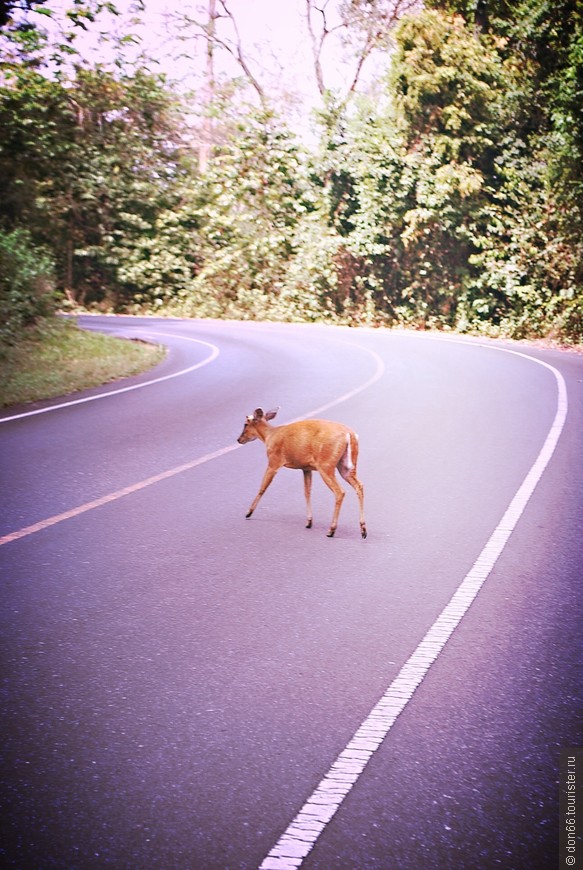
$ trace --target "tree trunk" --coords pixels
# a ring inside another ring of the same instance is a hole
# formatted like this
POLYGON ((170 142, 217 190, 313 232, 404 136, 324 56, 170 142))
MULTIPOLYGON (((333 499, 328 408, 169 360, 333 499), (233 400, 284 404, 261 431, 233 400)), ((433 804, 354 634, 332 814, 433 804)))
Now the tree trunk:
POLYGON ((206 62, 205 85, 202 134, 199 150, 199 170, 201 174, 205 172, 209 162, 213 144, 213 124, 210 112, 214 96, 215 83, 214 74, 214 45, 216 25, 216 0, 209 0, 208 21, 206 48, 206 62))

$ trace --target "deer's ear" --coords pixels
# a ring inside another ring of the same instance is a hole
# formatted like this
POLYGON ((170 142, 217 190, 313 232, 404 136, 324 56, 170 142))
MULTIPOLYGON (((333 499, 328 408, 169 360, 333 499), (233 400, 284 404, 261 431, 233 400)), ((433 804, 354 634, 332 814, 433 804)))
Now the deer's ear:
POLYGON ((254 421, 258 421, 264 418, 264 412, 262 408, 257 408, 254 413, 254 421))
POLYGON ((274 418, 277 414, 281 406, 277 406, 276 408, 269 411, 265 414, 265 419, 268 421, 274 418))

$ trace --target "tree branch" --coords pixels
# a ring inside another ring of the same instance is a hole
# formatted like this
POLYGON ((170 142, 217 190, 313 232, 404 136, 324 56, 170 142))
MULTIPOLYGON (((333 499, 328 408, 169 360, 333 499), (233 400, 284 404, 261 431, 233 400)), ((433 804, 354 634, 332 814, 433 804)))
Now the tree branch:
POLYGON ((343 97, 339 102, 339 107, 344 107, 357 89, 364 65, 374 50, 380 47, 388 40, 390 32, 403 15, 420 5, 421 0, 340 0, 338 11, 340 23, 329 27, 328 9, 330 0, 305 0, 306 18, 312 49, 316 81, 320 95, 324 96, 327 90, 322 62, 323 47, 331 35, 341 32, 344 40, 358 46, 355 69, 349 85, 343 97))
POLYGON ((227 50, 235 59, 245 74, 249 82, 256 92, 263 108, 265 108, 267 103, 265 92, 263 88, 251 70, 243 52, 242 43, 238 27, 235 19, 227 4, 226 0, 219 0, 220 3, 225 13, 225 17, 230 20, 234 30, 236 38, 235 46, 215 36, 216 43, 227 50))

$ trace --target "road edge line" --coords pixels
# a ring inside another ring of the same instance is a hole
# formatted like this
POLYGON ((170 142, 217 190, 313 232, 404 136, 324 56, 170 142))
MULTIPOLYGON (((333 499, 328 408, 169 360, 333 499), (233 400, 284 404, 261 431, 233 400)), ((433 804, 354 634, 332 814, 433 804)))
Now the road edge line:
MULTIPOLYGON (((210 342, 183 336, 175 336, 164 333, 150 332, 146 331, 147 336, 153 336, 171 338, 176 338, 205 345, 212 348, 211 354, 203 360, 185 369, 137 384, 111 390, 97 394, 56 404, 6 417, 0 417, 0 424, 57 410, 106 398, 157 384, 192 372, 206 365, 216 359, 220 353, 219 349, 210 342)), ((99 330, 91 330, 105 333, 99 330)))
POLYGON ((505 348, 488 348, 522 357, 546 368, 554 375, 557 387, 557 409, 551 426, 539 453, 498 524, 469 571, 437 618, 377 703, 361 724, 318 785, 260 865, 259 870, 298 870, 360 777, 375 751, 381 746, 398 717, 402 713, 475 599, 503 551, 552 457, 563 430, 568 411, 568 400, 566 384, 562 374, 553 366, 535 357, 505 348))

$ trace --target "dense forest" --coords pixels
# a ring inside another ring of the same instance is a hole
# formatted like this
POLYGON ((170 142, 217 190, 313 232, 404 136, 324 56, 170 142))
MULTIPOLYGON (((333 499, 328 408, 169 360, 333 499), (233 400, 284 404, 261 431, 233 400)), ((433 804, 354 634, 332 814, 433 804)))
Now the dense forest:
POLYGON ((151 312, 190 316, 288 320, 448 329, 514 337, 549 337, 571 344, 583 340, 583 8, 579 0, 434 0, 423 3, 388 0, 305 0, 306 40, 310 42, 319 101, 313 112, 311 141, 299 134, 290 104, 263 82, 236 28, 237 1, 207 0, 199 18, 182 15, 175 22, 188 52, 189 38, 206 46, 199 87, 188 92, 159 71, 155 61, 133 52, 138 37, 129 32, 109 45, 109 62, 90 62, 79 52, 79 35, 98 28, 101 15, 117 15, 116 3, 70 0, 56 38, 51 0, 15 0, 0 5, 0 340, 13 343, 27 324, 63 304, 116 312, 151 312), (344 90, 329 84, 323 46, 338 35, 355 69, 344 90), (361 72, 373 56, 387 61, 365 80, 361 72), (219 71, 220 52, 232 58, 233 74, 219 71))

